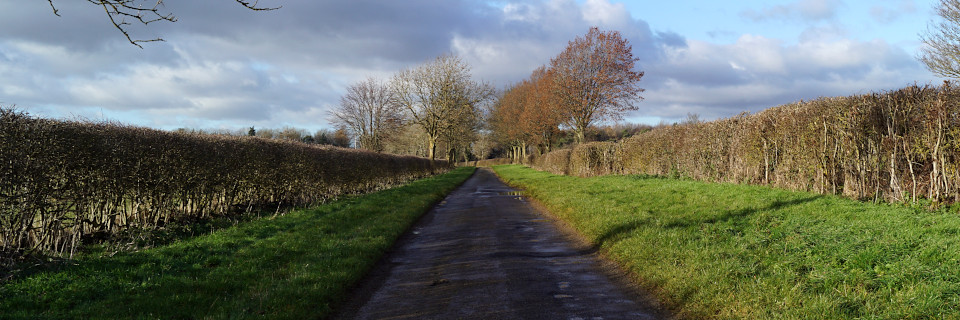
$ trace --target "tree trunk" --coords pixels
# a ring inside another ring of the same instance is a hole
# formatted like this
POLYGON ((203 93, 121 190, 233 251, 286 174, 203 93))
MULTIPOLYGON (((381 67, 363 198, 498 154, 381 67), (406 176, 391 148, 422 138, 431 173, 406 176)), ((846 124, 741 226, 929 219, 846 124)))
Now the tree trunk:
POLYGON ((527 158, 527 147, 526 142, 522 142, 521 145, 521 150, 520 157, 521 155, 520 162, 521 164, 525 162, 527 158))
POLYGON ((436 137, 432 136, 431 135, 428 139, 428 157, 431 161, 435 160, 436 142, 436 137))

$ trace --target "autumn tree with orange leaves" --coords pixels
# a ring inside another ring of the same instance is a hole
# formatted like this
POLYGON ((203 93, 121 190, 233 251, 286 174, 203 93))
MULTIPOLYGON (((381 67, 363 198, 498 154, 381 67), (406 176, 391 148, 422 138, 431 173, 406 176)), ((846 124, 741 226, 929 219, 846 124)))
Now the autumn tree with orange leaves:
POLYGON ((488 125, 491 130, 495 140, 501 145, 509 149, 510 157, 515 161, 524 156, 523 151, 528 143, 529 135, 521 119, 524 105, 523 101, 526 89, 522 83, 511 86, 505 90, 501 96, 496 101, 492 107, 488 121, 488 125))
POLYGON ((622 119, 623 114, 629 111, 639 109, 635 104, 643 99, 639 94, 645 90, 639 87, 639 81, 645 73, 634 70, 637 59, 633 56, 632 47, 627 40, 622 37, 618 31, 602 31, 593 26, 586 35, 570 42, 565 50, 551 60, 550 65, 558 109, 564 118, 564 123, 575 132, 575 138, 578 143, 583 143, 585 130, 596 121, 622 119))
POLYGON ((533 72, 529 78, 508 88, 493 107, 489 121, 496 140, 510 149, 511 156, 515 161, 527 157, 527 146, 534 146, 539 148, 541 152, 549 152, 552 145, 559 131, 559 125, 562 120, 561 115, 555 108, 552 80, 549 71, 544 67, 540 67, 533 72))
POLYGON ((532 142, 540 146, 543 153, 549 152, 559 133, 559 126, 563 121, 564 114, 554 106, 558 106, 556 97, 553 93, 553 73, 544 66, 542 66, 533 71, 527 83, 527 93, 524 100, 526 107, 521 118, 525 120, 525 124, 532 136, 532 142))

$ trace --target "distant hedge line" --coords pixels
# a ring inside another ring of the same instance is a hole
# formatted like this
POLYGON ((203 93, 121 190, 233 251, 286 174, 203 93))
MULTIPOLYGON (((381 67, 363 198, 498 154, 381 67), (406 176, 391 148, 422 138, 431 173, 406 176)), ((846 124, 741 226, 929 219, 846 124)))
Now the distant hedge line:
POLYGON ((508 164, 512 163, 512 160, 509 158, 495 158, 493 159, 488 159, 472 161, 461 162, 456 165, 459 166, 484 167, 491 167, 489 166, 508 164))
POLYGON ((34 118, 22 112, 0 108, 0 255, 20 254, 31 251, 60 254, 71 252, 84 236, 113 233, 131 227, 153 228, 174 219, 223 215, 247 211, 313 204, 338 195, 362 192, 393 185, 445 170, 446 163, 442 161, 432 164, 428 159, 382 154, 249 137, 233 137, 176 133, 113 124, 69 122, 34 118))
POLYGON ((706 181, 761 184, 790 189, 839 194, 860 199, 886 200, 892 202, 925 200, 937 203, 955 203, 960 199, 960 90, 947 82, 941 86, 912 86, 893 91, 835 98, 825 98, 775 107, 752 115, 745 114, 717 121, 664 126, 621 141, 582 144, 571 150, 559 150, 537 158, 532 165, 541 170, 581 176, 611 174, 641 174, 686 177, 706 181))

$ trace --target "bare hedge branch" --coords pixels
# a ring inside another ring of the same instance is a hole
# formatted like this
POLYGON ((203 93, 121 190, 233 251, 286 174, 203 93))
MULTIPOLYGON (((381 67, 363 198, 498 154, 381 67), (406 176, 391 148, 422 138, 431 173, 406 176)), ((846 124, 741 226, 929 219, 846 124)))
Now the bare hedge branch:
POLYGON ((364 192, 387 187, 444 170, 446 163, 415 157, 400 156, 252 137, 235 137, 169 132, 104 123, 67 122, 33 118, 24 113, 0 107, 0 252, 21 254, 33 251, 68 256, 83 239, 100 234, 113 234, 129 228, 157 228, 175 219, 220 216, 259 210, 311 205, 340 195, 364 192))
POLYGON ((960 90, 947 82, 941 87, 913 86, 894 91, 836 98, 825 98, 775 107, 752 115, 743 114, 727 119, 662 126, 616 143, 588 143, 569 150, 558 150, 536 159, 533 165, 542 170, 584 176, 607 174, 642 174, 691 178, 704 181, 760 184, 789 189, 843 195, 858 199, 895 202, 916 202, 923 198, 935 205, 960 202, 960 90))

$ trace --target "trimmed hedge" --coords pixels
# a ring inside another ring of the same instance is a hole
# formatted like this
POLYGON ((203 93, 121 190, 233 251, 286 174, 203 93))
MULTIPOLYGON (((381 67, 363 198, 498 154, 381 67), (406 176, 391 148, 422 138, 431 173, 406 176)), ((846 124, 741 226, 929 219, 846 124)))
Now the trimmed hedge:
POLYGON ((613 142, 593 142, 579 145, 572 149, 569 156, 570 165, 569 170, 570 174, 578 176, 605 175, 611 174, 622 171, 618 144, 613 142))
POLYGON ((535 168, 557 174, 570 175, 570 165, 571 149, 559 149, 554 151, 544 154, 534 159, 532 163, 535 168))
POLYGON ((38 252, 62 255, 68 253, 86 237, 108 235, 127 228, 152 228, 163 225, 172 219, 216 216, 267 209, 314 204, 339 195, 375 190, 446 170, 446 161, 433 163, 428 159, 365 152, 347 149, 249 137, 234 137, 177 133, 106 123, 82 123, 33 118, 25 113, 0 108, 0 251, 8 255, 38 252))
POLYGON ((825 98, 775 107, 752 115, 744 114, 722 120, 660 127, 613 144, 584 144, 567 151, 555 151, 533 162, 536 168, 557 173, 561 171, 578 176, 613 174, 641 174, 685 177, 704 181, 760 184, 789 189, 844 195, 854 198, 899 202, 926 199, 935 203, 955 203, 960 199, 960 90, 946 82, 943 86, 912 86, 894 91, 835 98, 825 98))

